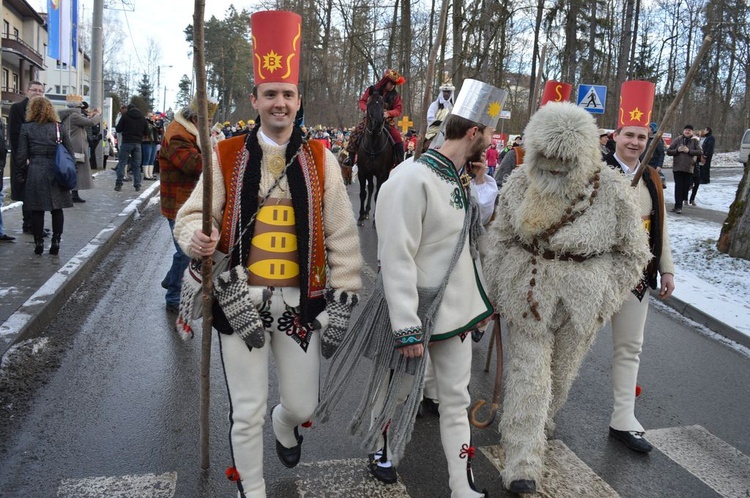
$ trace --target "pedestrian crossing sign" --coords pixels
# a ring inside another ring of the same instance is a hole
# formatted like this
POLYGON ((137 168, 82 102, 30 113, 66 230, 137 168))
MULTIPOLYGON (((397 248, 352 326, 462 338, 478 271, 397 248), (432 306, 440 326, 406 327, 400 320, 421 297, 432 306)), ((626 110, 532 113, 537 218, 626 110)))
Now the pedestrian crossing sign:
POLYGON ((595 114, 603 114, 605 109, 606 99, 607 87, 602 85, 589 85, 581 84, 578 88, 577 105, 589 112, 595 114))

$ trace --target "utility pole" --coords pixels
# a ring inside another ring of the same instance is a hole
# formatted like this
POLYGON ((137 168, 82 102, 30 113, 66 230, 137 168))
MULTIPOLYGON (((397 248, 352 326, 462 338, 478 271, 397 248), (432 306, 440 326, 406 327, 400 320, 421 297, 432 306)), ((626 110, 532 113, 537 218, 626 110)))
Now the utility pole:
MULTIPOLYGON (((103 109, 103 95, 102 91, 103 75, 103 18, 104 0, 94 0, 93 5, 92 32, 91 88, 91 108, 103 109)), ((99 140, 96 147, 93 152, 95 155, 97 168, 102 168, 103 158, 101 140, 99 140)))

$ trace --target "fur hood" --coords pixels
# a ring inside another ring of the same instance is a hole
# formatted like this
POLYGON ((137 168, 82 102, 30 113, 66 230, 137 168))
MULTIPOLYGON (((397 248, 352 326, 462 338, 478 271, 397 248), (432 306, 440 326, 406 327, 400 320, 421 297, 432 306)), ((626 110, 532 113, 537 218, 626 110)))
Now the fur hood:
POLYGON ((204 150, 200 142, 200 136, 198 132, 197 127, 190 121, 183 117, 181 113, 178 112, 174 114, 174 120, 185 128, 185 130, 196 138, 196 142, 200 150, 204 150))
POLYGON ((554 183, 560 185, 560 181, 550 182, 548 171, 555 172, 560 180, 563 175, 567 181, 564 194, 569 199, 575 198, 587 184, 593 173, 601 167, 601 155, 598 145, 598 129, 593 118, 588 112, 570 103, 549 102, 532 116, 525 130, 524 143, 526 152, 524 161, 530 180, 543 190, 550 186, 544 183, 554 183))

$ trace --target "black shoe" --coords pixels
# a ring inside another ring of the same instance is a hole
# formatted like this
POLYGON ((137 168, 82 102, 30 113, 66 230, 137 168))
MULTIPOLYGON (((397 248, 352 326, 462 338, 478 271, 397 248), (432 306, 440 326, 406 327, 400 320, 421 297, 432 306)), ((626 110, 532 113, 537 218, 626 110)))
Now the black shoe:
POLYGON ((516 480, 511 482, 509 490, 513 493, 520 494, 532 494, 536 493, 536 484, 534 480, 516 480))
POLYGON ((421 403, 422 413, 425 415, 430 414, 440 418, 439 405, 435 400, 425 397, 421 403))
POLYGON ((609 436, 624 443, 629 448, 634 451, 644 453, 649 453, 654 448, 643 436, 644 433, 635 431, 619 431, 609 427, 609 436))
POLYGON ((78 191, 72 191, 72 201, 75 203, 85 203, 86 201, 79 196, 78 191))
POLYGON ((6 234, 2 234, 1 236, 0 234, 0 241, 3 242, 10 242, 15 240, 15 237, 10 236, 6 234))
POLYGON ((382 457, 378 453, 368 454, 368 468, 371 474, 378 480, 386 484, 393 484, 397 482, 398 476, 395 466, 385 467, 379 466, 377 462, 382 461, 382 457))
POLYGON ((161 281, 161 287, 166 290, 168 289, 168 283, 166 277, 165 279, 161 281))
POLYGON ((137 186, 133 188, 136 190, 134 191, 139 192, 140 190, 140 186, 137 186))
POLYGON ((682 210, 677 208, 674 208, 670 211, 676 214, 681 214, 682 210))
POLYGON ((122 190, 122 186, 121 185, 117 185, 114 187, 114 191, 120 192, 122 190))
POLYGON ((277 454, 282 464, 288 468, 292 468, 296 467, 300 460, 301 456, 301 446, 303 439, 303 437, 299 435, 297 426, 294 429, 294 434, 297 441, 297 445, 291 448, 286 448, 276 439, 276 448, 277 454))
POLYGON ((38 255, 42 254, 44 250, 44 245, 43 238, 37 237, 35 237, 35 246, 34 253, 38 255))
POLYGON ((49 251, 50 255, 58 255, 59 253, 60 245, 60 241, 61 235, 59 234, 54 234, 52 237, 51 241, 51 245, 49 251))

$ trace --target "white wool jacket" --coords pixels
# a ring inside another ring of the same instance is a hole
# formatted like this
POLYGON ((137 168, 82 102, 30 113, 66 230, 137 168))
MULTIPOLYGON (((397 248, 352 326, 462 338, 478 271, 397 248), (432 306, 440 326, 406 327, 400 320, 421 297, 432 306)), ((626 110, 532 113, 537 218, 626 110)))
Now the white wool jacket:
MULTIPOLYGON (((359 237, 353 212, 343 181, 338 163, 332 153, 326 149, 325 179, 323 201, 323 222, 328 270, 327 277, 327 286, 339 290, 350 292, 358 292, 362 286, 360 273, 363 263, 359 243, 359 237)), ((179 211, 175 221, 174 235, 182 250, 192 258, 200 258, 190 250, 190 241, 194 231, 202 229, 202 206, 203 176, 202 174, 192 194, 179 211)), ((220 230, 226 199, 225 183, 220 168, 215 166, 212 170, 213 183, 211 215, 213 226, 220 230)), ((278 146, 267 143, 259 137, 259 143, 263 153, 261 164, 262 169, 259 192, 262 197, 273 184, 275 179, 269 170, 267 159, 273 155, 284 155, 287 146, 278 146)), ((285 177, 272 194, 272 198, 292 198, 285 177)), ((218 161, 214 152, 212 164, 217 165, 218 161)))
MULTIPOLYGON (((539 249, 553 252, 556 256, 573 255, 587 258, 583 261, 550 259, 530 253, 524 245, 529 246, 549 228, 549 221, 555 222, 564 216, 570 204, 532 188, 527 165, 514 171, 501 190, 497 216, 488 233, 488 245, 492 250, 485 260, 485 275, 498 308, 510 323, 524 323, 540 333, 548 329, 559 306, 579 332, 585 333, 602 326, 621 305, 627 295, 637 284, 650 257, 646 232, 642 224, 635 190, 630 188, 622 175, 601 164, 598 192, 591 205, 571 223, 564 223, 548 241, 541 241, 539 249), (540 320, 535 319, 530 309, 530 303, 536 301, 540 320), (528 299, 530 290, 534 298, 528 299)), ((589 203, 587 196, 574 204, 573 213, 589 203)))
MULTIPOLYGON (((434 288, 440 285, 446 274, 463 226, 466 213, 455 168, 449 160, 432 149, 427 154, 435 154, 445 167, 437 168, 409 159, 398 166, 380 190, 375 217, 378 236, 378 255, 391 324, 399 346, 399 338, 413 338, 412 342, 421 342, 422 325, 417 313, 419 299, 417 288, 434 288)), ((467 239, 454 270, 451 275, 438 311, 431 340, 446 339, 470 329, 491 314, 492 308, 485 290, 479 259, 472 259, 467 239)))

